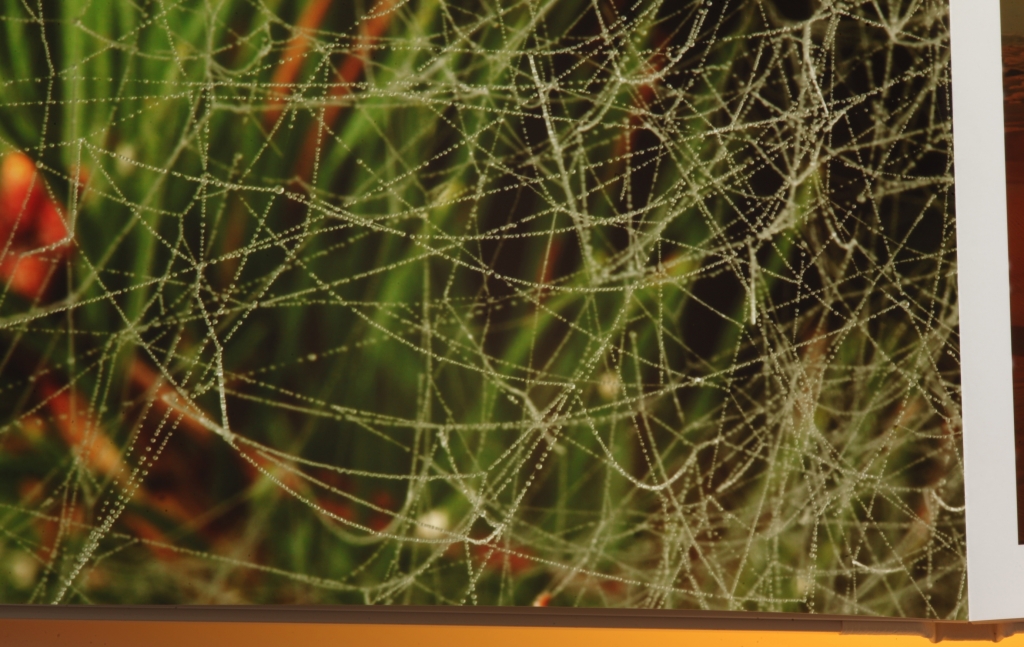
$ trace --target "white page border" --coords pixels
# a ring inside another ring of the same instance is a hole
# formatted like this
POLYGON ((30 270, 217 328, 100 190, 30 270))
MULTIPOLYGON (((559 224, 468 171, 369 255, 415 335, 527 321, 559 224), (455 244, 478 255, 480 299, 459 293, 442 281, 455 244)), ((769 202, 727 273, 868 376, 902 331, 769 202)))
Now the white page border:
POLYGON ((1024 618, 1024 546, 1017 545, 1016 486, 1013 424, 1012 378, 1002 82, 1000 0, 950 0, 954 150, 960 330, 969 612, 970 621, 1024 618))

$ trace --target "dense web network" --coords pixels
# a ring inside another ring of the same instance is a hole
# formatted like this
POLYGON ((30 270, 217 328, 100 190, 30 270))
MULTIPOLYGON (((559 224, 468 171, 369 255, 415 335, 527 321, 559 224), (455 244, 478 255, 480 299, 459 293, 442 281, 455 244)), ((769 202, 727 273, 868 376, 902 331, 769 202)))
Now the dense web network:
POLYGON ((365 2, 243 0, 25 1, 4 4, 0 66, 0 597, 5 602, 496 604, 795 611, 963 618, 966 607, 947 5, 938 0, 661 2, 642 0, 380 0, 365 2))

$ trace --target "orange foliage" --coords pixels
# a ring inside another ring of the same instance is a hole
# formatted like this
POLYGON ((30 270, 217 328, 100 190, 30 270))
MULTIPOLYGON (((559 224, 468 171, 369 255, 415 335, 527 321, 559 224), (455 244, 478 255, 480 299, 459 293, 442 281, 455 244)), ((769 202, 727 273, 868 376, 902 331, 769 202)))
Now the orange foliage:
POLYGON ((89 404, 69 387, 61 389, 51 379, 45 378, 39 381, 39 392, 53 416, 54 423, 62 439, 70 447, 78 452, 78 456, 88 469, 115 479, 124 479, 127 475, 118 448, 91 418, 89 404))
MULTIPOLYGON (((328 102, 342 98, 351 92, 351 87, 359 78, 371 53, 371 47, 390 25, 392 13, 396 0, 376 0, 368 15, 373 16, 362 23, 359 35, 355 42, 355 50, 346 57, 336 75, 337 84, 331 86, 328 98, 328 102)), ((316 152, 326 131, 331 129, 341 110, 340 105, 328 105, 323 112, 322 119, 309 133, 298 161, 297 172, 298 177, 306 181, 311 179, 316 152)))
POLYGON ((310 44, 310 37, 308 32, 317 29, 322 22, 332 0, 311 0, 306 6, 295 25, 297 33, 289 42, 280 64, 273 74, 271 91, 273 95, 269 100, 269 106, 264 115, 264 124, 267 129, 271 128, 282 112, 282 106, 289 91, 287 86, 293 83, 298 75, 305 61, 305 56, 310 44))
POLYGON ((71 250, 70 235, 60 208, 48 195, 33 161, 23 153, 13 153, 5 156, 0 164, 0 276, 16 294, 28 299, 37 299, 44 296, 56 266, 71 250))
POLYGON ((473 558, 483 563, 485 567, 492 569, 504 569, 506 561, 511 574, 517 574, 530 569, 534 566, 534 562, 528 557, 529 551, 522 547, 511 550, 506 550, 493 546, 477 544, 472 547, 473 558))

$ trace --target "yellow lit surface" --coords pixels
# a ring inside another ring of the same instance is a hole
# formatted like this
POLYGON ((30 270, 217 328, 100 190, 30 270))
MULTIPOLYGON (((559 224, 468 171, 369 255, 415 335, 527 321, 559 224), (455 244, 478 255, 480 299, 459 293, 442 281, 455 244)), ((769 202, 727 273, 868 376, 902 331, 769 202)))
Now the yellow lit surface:
MULTIPOLYGON (((761 645, 785 645, 789 647, 923 647, 933 644, 927 638, 912 636, 844 635, 834 633, 802 632, 709 631, 701 630, 431 626, 221 623, 178 622, 0 620, 0 645, 8 647, 60 645, 118 647, 203 647, 207 645, 221 647, 252 647, 297 645, 311 647, 316 645, 386 647, 572 647, 673 647, 703 645, 719 647, 751 647, 761 645)), ((1015 635, 1000 641, 1000 647, 1024 647, 1024 635, 1015 635)), ((948 645, 993 644, 989 641, 942 641, 948 645)))

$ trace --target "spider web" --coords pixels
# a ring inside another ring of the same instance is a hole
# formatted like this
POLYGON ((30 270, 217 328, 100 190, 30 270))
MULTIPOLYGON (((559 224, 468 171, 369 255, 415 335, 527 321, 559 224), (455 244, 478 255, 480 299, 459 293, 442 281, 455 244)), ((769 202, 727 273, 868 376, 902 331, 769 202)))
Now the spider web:
POLYGON ((947 5, 934 0, 779 2, 528 1, 450 2, 379 0, 374 4, 258 0, 97 2, 6 2, 0 126, 5 156, 0 339, 0 594, 5 602, 488 604, 727 609, 966 617, 947 5))

